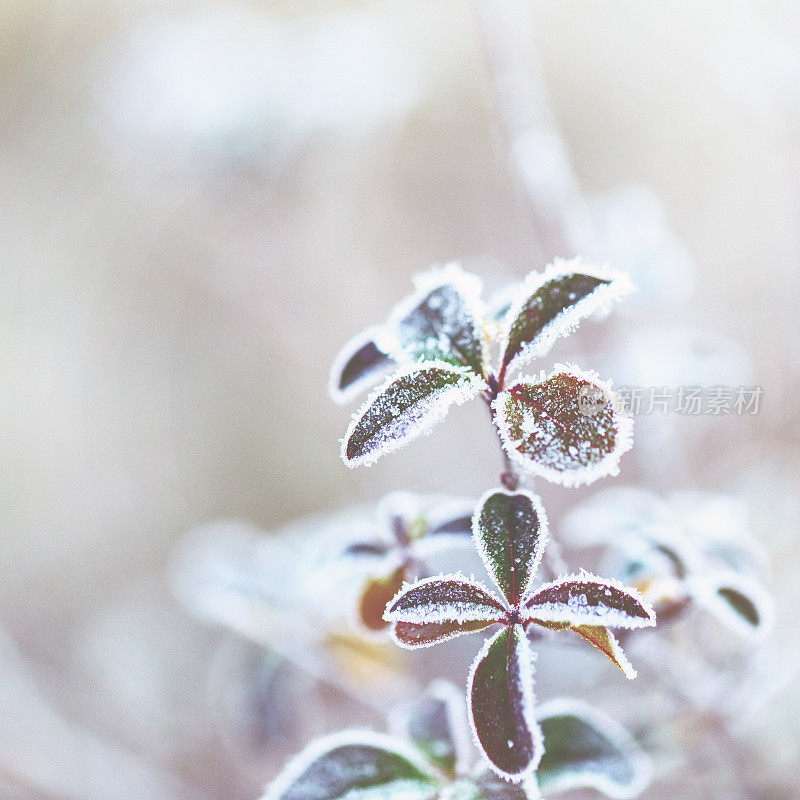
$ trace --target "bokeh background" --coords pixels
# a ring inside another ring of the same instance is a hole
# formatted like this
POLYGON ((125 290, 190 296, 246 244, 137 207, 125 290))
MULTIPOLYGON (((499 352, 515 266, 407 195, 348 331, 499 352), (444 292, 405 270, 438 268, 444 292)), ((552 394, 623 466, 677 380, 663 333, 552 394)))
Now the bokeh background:
MULTIPOLYGON (((592 221, 585 248, 640 272, 646 288, 628 310, 558 346, 554 359, 588 354, 605 375, 624 381, 708 382, 763 386, 760 412, 746 417, 644 420, 634 455, 623 461, 622 479, 658 490, 696 488, 734 493, 747 501, 754 532, 770 553, 779 632, 791 643, 800 595, 797 480, 800 271, 800 15, 795 2, 536 2, 519 4, 455 2, 4 2, 0 4, 0 788, 7 797, 254 797, 275 766, 252 756, 245 767, 221 741, 208 698, 209 671, 226 669, 218 632, 190 618, 168 591, 169 556, 187 529, 220 517, 243 518, 268 532, 304 516, 371 502, 393 487, 477 495, 495 482, 499 459, 482 407, 458 408, 439 432, 367 470, 348 472, 337 452, 350 412, 328 401, 327 367, 346 338, 386 316, 418 270, 456 258, 496 288, 577 249, 582 235, 565 224, 557 201, 569 202, 576 226, 592 221)), ((764 713, 759 734, 790 765, 798 753, 800 694, 791 688, 764 713)), ((538 486, 554 516, 590 491, 538 486)), ((244 655, 234 647, 226 656, 241 672, 244 655)))

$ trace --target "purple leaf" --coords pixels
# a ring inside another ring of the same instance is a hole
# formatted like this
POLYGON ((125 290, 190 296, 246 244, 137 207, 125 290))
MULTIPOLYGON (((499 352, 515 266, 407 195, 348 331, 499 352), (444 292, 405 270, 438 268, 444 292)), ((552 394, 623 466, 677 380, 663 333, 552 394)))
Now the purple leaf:
POLYGON ((503 489, 494 489, 486 493, 479 502, 474 519, 474 536, 480 554, 489 573, 510 604, 515 607, 527 590, 540 562, 547 540, 547 519, 539 498, 525 491, 510 492, 503 489))
POLYGON ((348 402, 377 381, 384 372, 394 363, 392 358, 386 354, 378 343, 385 335, 380 327, 372 327, 352 338, 342 347, 331 368, 329 379, 329 394, 334 401, 341 404, 348 402))
POLYGON ((399 646, 408 649, 413 649, 430 646, 450 640, 459 636, 483 630, 497 621, 487 619, 464 622, 449 621, 424 623, 404 622, 398 622, 392 623, 391 630, 392 637, 399 646))
POLYGON ((477 375, 484 375, 485 345, 482 328, 483 306, 480 296, 482 285, 479 278, 463 271, 457 264, 450 264, 440 269, 435 269, 415 277, 416 292, 400 303, 394 311, 386 328, 396 336, 398 346, 391 351, 397 360, 440 360, 469 368, 477 375))
POLYGON ((639 595, 636 590, 625 587, 615 581, 600 578, 587 573, 578 575, 570 575, 540 586, 524 600, 522 615, 524 620, 567 623, 571 626, 588 625, 600 625, 604 627, 638 628, 656 625, 655 612, 639 595))
POLYGON ((533 672, 531 655, 527 639, 521 626, 503 627, 495 636, 487 640, 472 666, 467 687, 469 716, 477 744, 491 767, 500 777, 519 783, 535 769, 542 755, 541 732, 534 716, 533 672))
POLYGON ((390 622, 408 622, 422 624, 444 622, 462 623, 483 620, 494 622, 502 620, 506 612, 501 602, 479 584, 457 575, 434 577, 419 581, 402 589, 387 608, 384 618, 390 622))
POLYGON ((383 455, 398 449, 419 436, 430 431, 433 426, 443 418, 452 404, 460 404, 477 395, 483 387, 483 381, 469 371, 440 361, 423 363, 408 371, 397 373, 372 396, 353 418, 342 444, 342 457, 347 466, 369 465, 383 455))
POLYGON ((503 355, 502 366, 503 373, 518 368, 531 359, 545 354, 556 339, 570 333, 580 321, 601 307, 630 292, 632 288, 626 276, 601 272, 577 259, 569 261, 558 260, 542 273, 531 272, 526 278, 505 318, 502 348, 503 355))
POLYGON ((293 759, 267 788, 261 800, 337 800, 346 796, 354 800, 392 800, 400 795, 407 800, 426 800, 435 796, 438 789, 438 782, 415 752, 401 741, 367 731, 347 731, 315 741, 293 759))
POLYGON ((500 393, 493 404, 503 445, 509 455, 527 470, 548 480, 568 486, 577 486, 617 472, 619 459, 632 445, 632 420, 616 411, 610 385, 600 381, 594 373, 586 373, 575 367, 557 365, 555 372, 545 379, 522 378, 500 393))

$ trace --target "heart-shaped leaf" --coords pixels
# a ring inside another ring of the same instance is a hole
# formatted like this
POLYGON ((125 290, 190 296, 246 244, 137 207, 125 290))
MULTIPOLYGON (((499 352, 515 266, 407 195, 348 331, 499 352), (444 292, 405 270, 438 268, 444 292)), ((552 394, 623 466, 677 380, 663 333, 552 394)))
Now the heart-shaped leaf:
POLYGON ((502 778, 518 783, 535 770, 542 753, 541 732, 534 716, 533 672, 532 657, 527 639, 520 625, 504 627, 485 643, 472 666, 467 687, 469 716, 476 742, 492 769, 502 778))
POLYGON ((394 739, 367 731, 348 731, 318 740, 297 756, 267 788, 262 800, 339 800, 346 797, 350 800, 393 800, 399 796, 407 800, 426 800, 435 796, 439 783, 417 754, 394 739))
POLYGON ((474 519, 474 536, 480 554, 491 577, 512 606, 516 605, 527 590, 540 562, 547 540, 547 519, 539 498, 525 491, 510 492, 503 489, 494 489, 486 493, 479 502, 474 519))
POLYGON ((581 320, 600 308, 630 292, 632 288, 626 276, 605 273, 587 265, 579 259, 568 261, 558 260, 542 273, 532 272, 526 278, 505 318, 504 324, 502 373, 518 368, 533 358, 544 355, 556 339, 571 332, 581 320))
POLYGON ((334 401, 340 404, 348 402, 377 381, 384 372, 392 366, 393 360, 384 350, 379 343, 386 336, 382 328, 376 326, 369 328, 351 339, 343 346, 332 365, 329 378, 329 394, 334 401))
POLYGON ((483 305, 480 299, 482 284, 479 278, 465 272, 456 264, 450 264, 440 269, 435 269, 415 277, 415 293, 400 303, 394 311, 387 326, 388 331, 394 334, 397 341, 391 352, 397 360, 439 360, 470 368, 476 375, 484 375, 485 343, 482 329, 483 305))
POLYGON ((654 626, 656 622, 653 608, 641 598, 636 590, 625 587, 615 581, 585 574, 570 575, 540 586, 526 598, 523 604, 522 616, 524 620, 568 623, 571 627, 583 625, 599 625, 605 627, 640 628, 654 626))
POLYGON ((390 622, 410 622, 420 624, 443 622, 455 622, 459 623, 483 620, 500 621, 505 615, 505 610, 501 602, 479 584, 457 575, 434 577, 418 581, 402 589, 387 608, 384 618, 390 622))
POLYGON ((569 486, 577 486, 617 472, 619 459, 632 445, 632 420, 618 412, 609 384, 603 383, 592 373, 584 373, 576 367, 557 366, 555 372, 545 379, 522 378, 500 393, 493 403, 494 410, 503 445, 509 455, 527 470, 554 482, 569 486))
POLYGON ((409 371, 397 373, 368 399, 367 403, 354 416, 342 444, 342 458, 349 467, 371 464, 381 456, 398 449, 428 431, 444 417, 452 403, 460 404, 477 395, 483 387, 483 381, 468 370, 439 361, 421 364, 409 371))
POLYGON ((411 742, 427 759, 451 778, 466 772, 471 754, 471 745, 465 711, 463 692, 447 681, 437 680, 430 684, 421 696, 410 702, 395 708, 390 715, 390 729, 399 736, 411 742))
POLYGON ((391 624, 391 634, 396 644, 407 649, 413 649, 435 645, 463 635, 483 630, 495 623, 495 620, 485 620, 462 621, 463 622, 449 621, 424 623, 406 622, 396 622, 391 624))
POLYGON ((537 769, 536 778, 542 793, 554 793, 584 788, 594 789, 616 800, 625 800, 636 797, 646 786, 650 779, 651 769, 649 759, 625 729, 606 715, 585 703, 576 700, 559 699, 547 702, 536 711, 544 739, 544 754, 537 769))

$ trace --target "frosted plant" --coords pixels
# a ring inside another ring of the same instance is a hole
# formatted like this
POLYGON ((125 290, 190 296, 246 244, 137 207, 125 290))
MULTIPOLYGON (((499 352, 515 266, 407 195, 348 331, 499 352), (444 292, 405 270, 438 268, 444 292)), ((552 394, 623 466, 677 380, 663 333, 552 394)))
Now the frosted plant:
MULTIPOLYGON (((632 445, 632 421, 619 412, 610 383, 575 366, 557 365, 549 375, 509 377, 535 358, 544 356, 557 338, 567 335, 581 320, 631 291, 626 277, 589 266, 579 259, 556 261, 542 273, 530 272, 510 301, 498 326, 496 312, 490 313, 481 299, 481 281, 454 264, 417 276, 416 291, 397 306, 386 324, 369 329, 347 343, 333 365, 329 386, 333 398, 344 403, 393 366, 400 368, 369 397, 353 418, 342 443, 341 457, 348 466, 368 465, 425 433, 444 417, 451 406, 482 395, 489 407, 507 458, 528 472, 571 487, 617 472, 619 459, 632 445), (490 356, 498 349, 497 361, 490 356)), ((503 481, 511 489, 519 483, 510 461, 503 481)))
POLYGON ((633 590, 586 573, 569 575, 533 588, 533 581, 547 541, 547 521, 539 499, 528 492, 498 489, 487 492, 478 504, 473 521, 474 543, 499 594, 458 574, 433 577, 404 587, 386 608, 385 619, 392 623, 391 633, 397 643, 406 648, 425 647, 499 624, 499 630, 487 640, 470 669, 467 692, 470 721, 476 743, 492 768, 503 779, 520 782, 535 769, 543 754, 542 734, 534 716, 533 659, 525 630, 534 624, 550 630, 572 630, 599 649, 631 679, 636 675, 609 628, 638 628, 656 625, 653 609, 633 590))
POLYGON ((540 797, 539 791, 553 793, 581 788, 593 788, 616 800, 635 797, 648 782, 650 771, 649 759, 619 724, 585 703, 569 699, 556 699, 538 709, 536 716, 547 752, 535 774, 518 786, 505 783, 480 763, 474 764, 461 694, 452 684, 436 680, 419 699, 396 709, 390 715, 391 736, 368 731, 347 731, 318 740, 297 756, 267 789, 263 800, 332 800, 345 796, 353 800, 402 797, 414 800, 469 798, 473 800, 530 800, 540 797))
MULTIPOLYGON (((632 443, 632 422, 619 409, 609 383, 577 367, 557 365, 549 375, 517 376, 520 367, 546 354, 556 339, 569 333, 580 321, 630 291, 627 279, 576 260, 555 262, 540 273, 530 273, 513 294, 498 295, 485 305, 481 298, 481 281, 452 264, 416 277, 416 291, 397 306, 387 321, 350 340, 335 361, 329 383, 334 400, 348 401, 390 369, 396 370, 354 416, 342 442, 341 455, 347 466, 368 465, 431 429, 453 405, 481 395, 488 404, 504 457, 503 486, 484 493, 467 526, 463 507, 421 517, 408 496, 394 495, 382 507, 392 537, 349 542, 338 563, 373 559, 377 572, 362 588, 357 605, 362 625, 379 634, 378 611, 394 642, 408 649, 424 648, 466 634, 497 627, 485 641, 467 676, 467 718, 484 765, 466 775, 461 735, 425 743, 414 732, 421 723, 407 721, 404 741, 361 732, 346 732, 310 745, 267 790, 266 800, 324 800, 384 797, 411 800, 439 797, 508 800, 539 797, 540 786, 552 791, 590 786, 615 797, 631 797, 643 786, 642 769, 632 766, 635 747, 629 737, 593 711, 572 704, 535 708, 532 652, 528 638, 569 630, 596 647, 630 679, 636 674, 611 630, 655 626, 655 610, 636 590, 584 571, 538 585, 535 578, 548 540, 548 520, 538 497, 519 486, 526 472, 571 487, 617 472, 619 459, 632 443), (472 542, 495 587, 494 591, 460 572, 429 576, 422 559, 445 543, 472 542)), ((439 699, 438 728, 454 718, 456 701, 439 699)))
POLYGON ((615 573, 634 584, 657 609, 662 620, 680 617, 690 604, 706 611, 734 632, 750 640, 762 639, 771 629, 774 616, 774 602, 757 576, 764 570, 765 555, 750 537, 746 525, 746 510, 741 502, 729 496, 694 492, 675 492, 663 499, 646 490, 624 487, 605 490, 571 511, 562 522, 564 539, 583 546, 604 545, 610 550, 615 573))

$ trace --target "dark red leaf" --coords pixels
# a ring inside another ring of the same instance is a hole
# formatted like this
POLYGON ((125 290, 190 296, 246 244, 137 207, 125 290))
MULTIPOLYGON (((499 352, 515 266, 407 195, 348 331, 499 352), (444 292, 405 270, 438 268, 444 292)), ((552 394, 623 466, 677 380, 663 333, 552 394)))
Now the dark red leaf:
POLYGON ((527 639, 520 626, 503 627, 495 636, 487 641, 473 664, 468 683, 468 706, 471 722, 477 743, 494 771, 502 777, 515 782, 521 781, 536 768, 542 753, 541 731, 534 717, 534 704, 532 659, 527 639))

